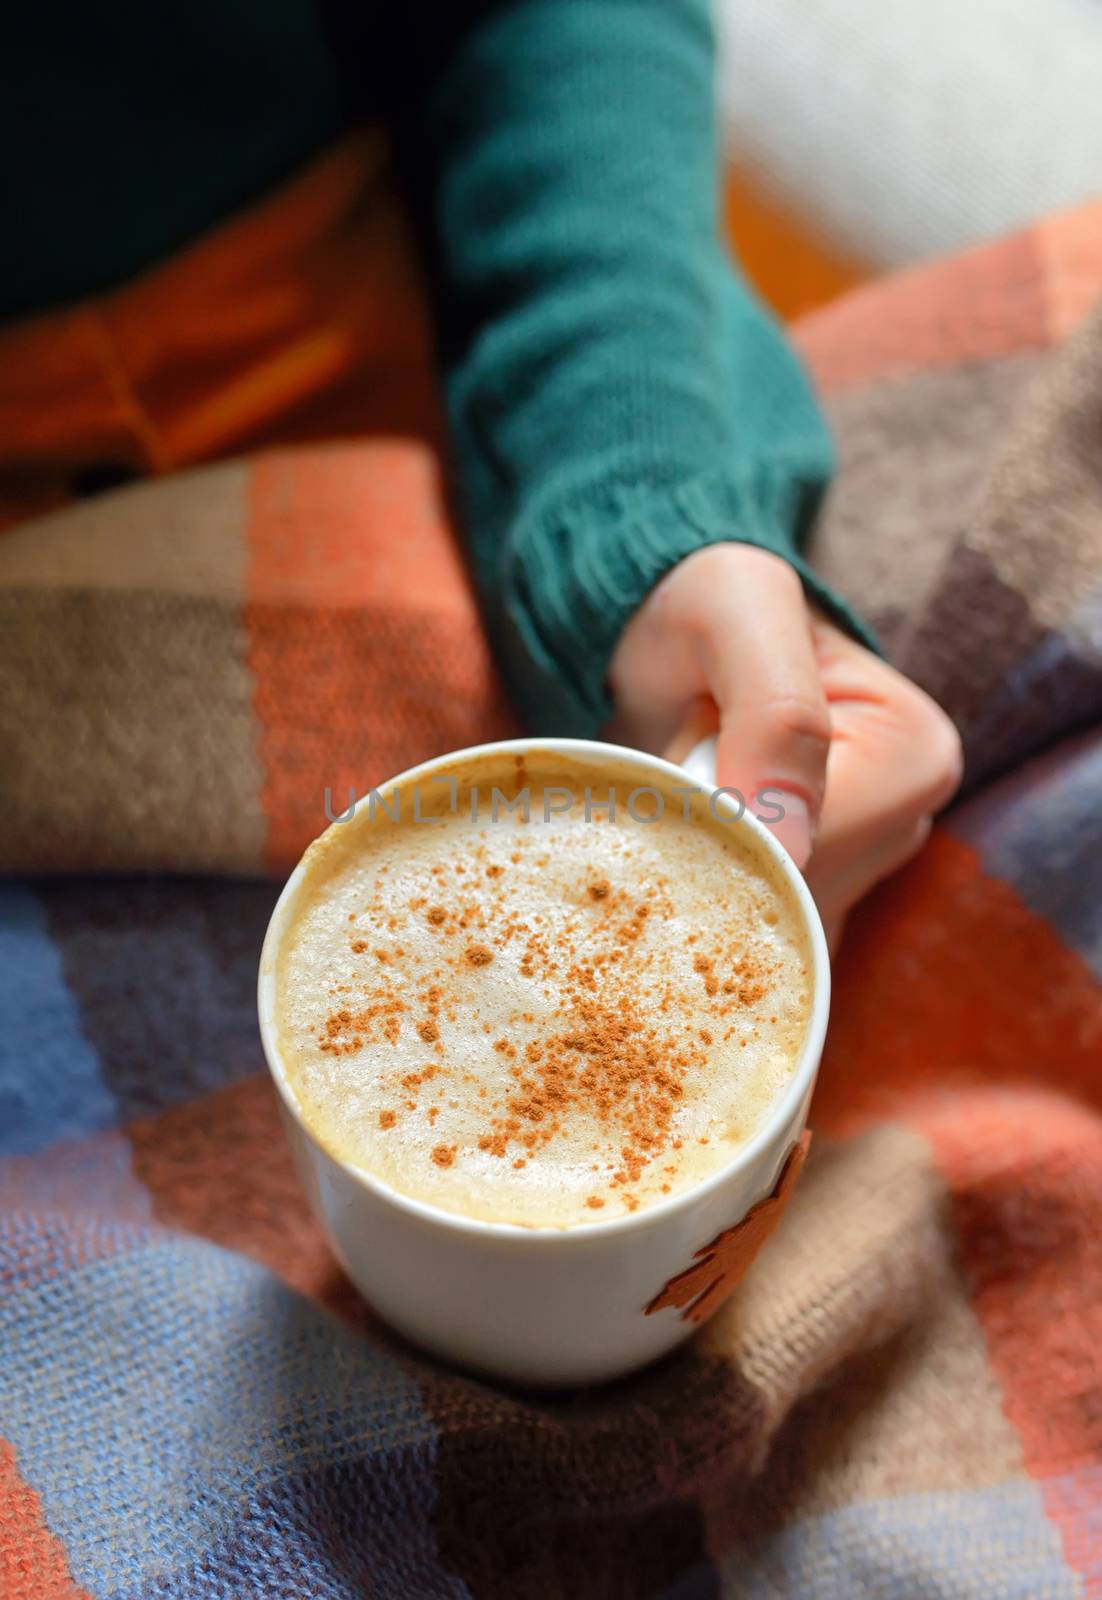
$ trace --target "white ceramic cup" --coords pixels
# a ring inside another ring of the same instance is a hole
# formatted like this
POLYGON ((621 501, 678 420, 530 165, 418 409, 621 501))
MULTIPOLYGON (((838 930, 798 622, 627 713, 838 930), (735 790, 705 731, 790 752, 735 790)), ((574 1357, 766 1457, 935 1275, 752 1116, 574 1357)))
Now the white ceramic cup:
MULTIPOLYGON (((789 1084, 763 1124, 727 1165, 695 1186, 619 1218, 544 1229, 465 1218, 409 1197, 333 1156, 304 1120, 280 1054, 276 1021, 276 957, 285 933, 297 912, 304 864, 293 871, 273 911, 262 951, 258 990, 260 1029, 266 1058, 279 1093, 292 1151, 311 1206, 348 1276, 378 1313, 409 1338, 450 1361, 520 1383, 561 1386, 606 1380, 652 1361, 688 1337, 696 1326, 672 1306, 647 1315, 646 1308, 668 1281, 691 1265, 694 1254, 773 1192, 786 1157, 804 1128, 826 1029, 829 1003, 829 963, 822 926, 805 881, 767 827, 720 792, 711 803, 735 825, 751 832, 790 887, 805 924, 812 965, 812 995, 806 1037, 789 1084)), ((714 789, 714 749, 699 745, 681 767, 627 748, 576 739, 519 739, 480 746, 419 765, 385 786, 428 779, 437 769, 493 756, 548 750, 638 773, 639 784, 684 784, 686 771, 704 789, 714 789)))

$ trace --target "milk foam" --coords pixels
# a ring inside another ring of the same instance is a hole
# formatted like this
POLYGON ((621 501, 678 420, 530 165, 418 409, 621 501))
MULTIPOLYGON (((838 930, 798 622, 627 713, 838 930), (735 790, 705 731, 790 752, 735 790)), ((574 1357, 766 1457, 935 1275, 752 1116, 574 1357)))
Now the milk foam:
POLYGON ((313 846, 277 962, 277 1018, 281 1053, 303 1118, 332 1153, 405 1194, 464 1216, 550 1228, 602 1221, 681 1192, 723 1166, 754 1133, 789 1082, 805 1035, 811 996, 810 958, 795 897, 742 830, 712 819, 704 802, 668 797, 660 820, 634 821, 623 804, 639 779, 543 755, 518 773, 510 758, 458 774, 453 814, 446 785, 420 794, 417 821, 408 791, 370 817, 366 805, 313 846), (488 798, 495 782, 509 795, 530 788, 530 821, 502 809, 493 821, 488 798), (548 785, 576 798, 569 810, 545 815, 539 797, 548 785), (616 816, 584 811, 584 786, 603 800, 616 784, 616 816))

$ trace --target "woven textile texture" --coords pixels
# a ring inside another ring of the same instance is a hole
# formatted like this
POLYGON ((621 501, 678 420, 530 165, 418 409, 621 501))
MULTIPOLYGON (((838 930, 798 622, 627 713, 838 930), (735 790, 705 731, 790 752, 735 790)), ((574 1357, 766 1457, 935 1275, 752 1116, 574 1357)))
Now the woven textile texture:
POLYGON ((884 271, 1005 235, 1044 214, 1094 201, 1100 193, 1098 151, 1102 146, 1102 103, 1096 89, 1102 67, 1102 11, 1088 0, 975 0, 963 7, 950 0, 819 0, 812 8, 795 0, 718 0, 720 98, 726 147, 748 180, 826 247, 869 269, 884 271))
POLYGON ((191 471, 80 503, 0 535, 2 683, 37 653, 39 702, 22 701, 4 760, 6 865, 38 837, 38 867, 203 869, 190 875, 37 876, 0 885, 0 1588, 5 1600, 310 1600, 656 1596, 860 1600, 889 1595, 1024 1600, 1102 1596, 1102 314, 1102 209, 1095 207, 857 293, 802 325, 798 338, 831 410, 844 462, 818 535, 817 564, 876 625, 892 657, 956 716, 967 748, 968 787, 917 860, 854 915, 837 962, 834 1022, 813 1110, 813 1151, 780 1226, 738 1291, 682 1353, 631 1380, 567 1397, 522 1394, 449 1372, 392 1338, 353 1295, 306 1214, 262 1067, 252 1000, 259 941, 277 889, 247 869, 283 866, 324 821, 321 786, 365 785, 419 757, 510 726, 437 487, 435 444, 413 380, 394 385, 405 419, 352 443, 321 443, 315 417, 296 443, 257 436, 242 457, 191 471), (81 708, 90 681, 101 720, 81 708))

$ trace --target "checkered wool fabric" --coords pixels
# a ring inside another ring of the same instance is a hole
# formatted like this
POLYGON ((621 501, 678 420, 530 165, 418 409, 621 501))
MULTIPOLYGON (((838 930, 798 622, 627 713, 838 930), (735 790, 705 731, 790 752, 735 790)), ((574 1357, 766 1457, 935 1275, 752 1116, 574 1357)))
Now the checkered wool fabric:
MULTIPOLYGON (((304 1210, 260 1060, 252 1000, 258 943, 276 891, 263 878, 122 876, 6 883, 0 898, 0 1584, 4 1600, 659 1596, 821 1600, 904 1595, 1040 1600, 1102 1595, 1102 344, 1102 211, 1097 207, 857 293, 798 330, 840 437, 844 465, 821 528, 815 559, 878 627, 894 659, 948 705, 965 735, 970 787, 917 860, 856 914, 837 963, 834 1023, 812 1115, 816 1146, 782 1225, 739 1290, 689 1348, 651 1371, 601 1390, 558 1398, 520 1394, 446 1371, 389 1337, 350 1291, 304 1210)), ((444 514, 431 444, 379 433, 355 443, 280 445, 55 512, 0 535, 0 680, 26 691, 4 701, 2 858, 43 868, 248 869, 285 864, 323 823, 321 787, 366 784, 425 754, 505 731, 508 719, 444 514)))

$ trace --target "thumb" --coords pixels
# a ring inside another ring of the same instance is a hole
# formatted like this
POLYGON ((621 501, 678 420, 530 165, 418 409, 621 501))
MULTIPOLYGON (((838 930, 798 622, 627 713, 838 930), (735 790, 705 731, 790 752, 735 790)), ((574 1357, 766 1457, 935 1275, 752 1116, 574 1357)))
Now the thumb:
POLYGON ((808 860, 823 798, 831 722, 814 649, 807 606, 798 577, 780 558, 758 551, 745 552, 758 558, 753 575, 735 591, 717 594, 709 608, 702 639, 705 675, 718 708, 717 783, 738 790, 750 811, 767 824, 801 869, 808 860))

